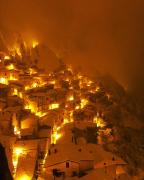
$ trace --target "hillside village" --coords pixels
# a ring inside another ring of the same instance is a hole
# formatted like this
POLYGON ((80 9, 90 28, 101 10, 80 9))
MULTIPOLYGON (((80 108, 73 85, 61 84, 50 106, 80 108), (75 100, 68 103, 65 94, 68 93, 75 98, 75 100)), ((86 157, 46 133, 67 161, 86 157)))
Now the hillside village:
POLYGON ((10 170, 15 180, 30 180, 34 179, 45 180, 59 179, 74 180, 80 179, 85 180, 128 180, 135 176, 142 168, 144 164, 141 158, 144 154, 143 141, 143 122, 137 119, 136 106, 127 94, 122 86, 121 86, 109 76, 99 77, 92 79, 85 76, 80 72, 75 71, 72 67, 60 60, 59 67, 48 74, 38 67, 39 55, 39 44, 36 42, 29 47, 21 41, 14 50, 4 52, 0 52, 0 141, 5 149, 10 170), (138 156, 133 160, 132 156, 136 156, 135 152, 138 156), (136 136, 132 138, 132 131, 136 136), (136 147, 132 147, 135 143, 136 147))

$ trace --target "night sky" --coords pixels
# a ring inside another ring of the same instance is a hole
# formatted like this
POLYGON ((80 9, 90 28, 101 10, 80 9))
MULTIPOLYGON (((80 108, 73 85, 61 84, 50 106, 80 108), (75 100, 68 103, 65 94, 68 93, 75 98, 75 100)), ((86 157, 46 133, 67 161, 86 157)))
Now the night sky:
MULTIPOLYGON (((13 40, 17 33, 21 33, 25 40, 36 39, 41 43, 45 43, 58 57, 62 58, 67 62, 75 66, 82 66, 83 71, 91 75, 95 75, 97 71, 109 72, 124 83, 128 81, 134 80, 134 82, 140 82, 141 86, 143 84, 144 74, 143 70, 144 66, 144 0, 50 0, 0 0, 0 30, 3 34, 9 43, 13 40)), ((55 64, 55 60, 50 60, 51 59, 56 59, 54 55, 50 55, 51 58, 41 58, 41 64, 51 68, 53 61, 55 64)))

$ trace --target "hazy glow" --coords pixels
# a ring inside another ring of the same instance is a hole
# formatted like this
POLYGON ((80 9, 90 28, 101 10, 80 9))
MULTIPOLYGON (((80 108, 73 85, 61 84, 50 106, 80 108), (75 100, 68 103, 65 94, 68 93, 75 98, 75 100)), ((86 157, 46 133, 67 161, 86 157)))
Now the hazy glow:
POLYGON ((23 96, 22 92, 19 92, 18 96, 21 98, 23 98, 23 96))
POLYGON ((34 82, 30 85, 25 86, 25 90, 33 89, 34 88, 42 87, 47 84, 45 83, 47 82, 45 82, 41 79, 40 78, 38 82, 34 82))
POLYGON ((38 44, 38 41, 34 40, 32 43, 32 47, 35 48, 37 45, 38 47, 39 42, 38 44))
POLYGON ((65 118, 64 119, 63 124, 65 124, 69 123, 69 119, 65 118))
POLYGON ((54 125, 51 136, 51 144, 56 144, 57 140, 61 138, 62 134, 58 132, 61 128, 62 127, 56 127, 58 126, 54 125))
POLYGON ((23 149, 21 148, 16 148, 15 150, 15 154, 18 156, 21 156, 19 155, 23 153, 23 149))
POLYGON ((72 96, 68 97, 69 102, 70 101, 73 101, 74 100, 74 96, 72 96))
POLYGON ((13 80, 14 81, 19 79, 15 78, 11 73, 10 76, 8 79, 9 80, 13 80))
POLYGON ((96 123, 97 127, 101 127, 101 128, 106 126, 106 124, 103 120, 103 119, 100 118, 96 116, 96 118, 95 116, 93 122, 96 123))
POLYGON ((36 105, 32 102, 28 102, 25 106, 25 107, 23 108, 28 109, 37 116, 40 117, 42 117, 46 115, 47 113, 46 112, 38 111, 38 109, 36 105))
POLYGON ((6 78, 2 77, 0 77, 0 83, 2 84, 6 84, 7 85, 8 84, 8 80, 6 78))
POLYGON ((25 105, 25 109, 27 109, 31 110, 32 113, 36 113, 37 112, 37 108, 35 104, 34 103, 29 101, 28 104, 25 105))
POLYGON ((20 130, 18 130, 18 129, 15 125, 14 130, 14 134, 20 136, 20 130))
POLYGON ((32 85, 32 88, 34 88, 38 87, 38 83, 34 82, 32 85))
POLYGON ((49 80, 49 84, 53 84, 53 85, 57 82, 54 80, 50 81, 49 80))
POLYGON ((14 87, 13 94, 14 95, 18 95, 18 90, 15 88, 14 87))
POLYGON ((10 60, 10 56, 7 55, 3 58, 6 60, 10 60))
POLYGON ((17 54, 21 57, 22 56, 21 51, 19 47, 15 47, 14 50, 16 53, 17 54))
POLYGON ((11 64, 6 67, 8 70, 14 70, 15 68, 13 64, 11 64))
POLYGON ((49 107, 50 110, 54 109, 58 109, 59 108, 59 104, 57 103, 53 103, 55 104, 50 104, 49 107))
POLYGON ((82 99, 81 102, 81 108, 83 108, 88 104, 88 100, 86 99, 82 99))
POLYGON ((16 179, 17 180, 31 180, 31 179, 28 175, 24 174, 26 175, 20 175, 22 176, 16 179))
POLYGON ((35 113, 36 116, 41 117, 45 116, 47 113, 39 111, 40 112, 35 113))
POLYGON ((14 175, 15 175, 17 168, 19 156, 23 153, 23 149, 21 147, 17 147, 13 149, 13 163, 14 171, 14 175))
POLYGON ((78 104, 75 108, 76 110, 80 109, 80 106, 78 104))
POLYGON ((61 134, 57 132, 53 132, 51 136, 51 144, 56 144, 57 140, 61 138, 62 134, 61 134))
POLYGON ((29 68, 29 71, 30 75, 36 74, 37 72, 37 71, 31 68, 29 68))

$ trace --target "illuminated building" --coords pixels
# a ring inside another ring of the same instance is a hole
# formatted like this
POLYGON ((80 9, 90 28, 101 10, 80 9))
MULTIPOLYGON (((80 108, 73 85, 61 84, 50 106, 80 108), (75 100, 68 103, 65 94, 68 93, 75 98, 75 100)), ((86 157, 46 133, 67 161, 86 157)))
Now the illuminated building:
POLYGON ((24 175, 19 176, 21 177, 16 178, 16 180, 31 180, 31 179, 28 175, 24 174, 24 175))
POLYGON ((35 48, 37 46, 38 46, 39 43, 37 43, 39 42, 34 40, 32 43, 32 47, 35 48))
POLYGON ((68 97, 68 101, 73 101, 74 100, 74 96, 72 95, 68 97))
POLYGON ((101 128, 105 126, 106 126, 106 124, 103 120, 103 119, 97 116, 95 117, 94 118, 93 123, 96 123, 97 127, 101 127, 101 128))
POLYGON ((21 156, 22 152, 23 154, 23 149, 20 147, 14 147, 13 152, 13 161, 14 171, 14 175, 15 175, 17 168, 19 156, 21 156))
POLYGON ((88 100, 86 99, 82 99, 81 102, 81 108, 83 108, 88 104, 88 100))
POLYGON ((5 54, 4 60, 10 60, 10 56, 6 55, 5 54))
POLYGON ((58 109, 59 108, 59 104, 57 103, 53 103, 55 104, 50 104, 49 107, 50 110, 54 109, 58 109))
POLYGON ((5 67, 9 70, 14 70, 15 68, 13 64, 11 64, 5 67))
POLYGON ((60 128, 55 126, 56 125, 54 125, 51 136, 51 144, 56 144, 57 140, 61 138, 62 134, 58 132, 60 128))
POLYGON ((6 84, 7 86, 8 82, 8 79, 7 79, 4 77, 0 77, 0 83, 2 84, 6 84))

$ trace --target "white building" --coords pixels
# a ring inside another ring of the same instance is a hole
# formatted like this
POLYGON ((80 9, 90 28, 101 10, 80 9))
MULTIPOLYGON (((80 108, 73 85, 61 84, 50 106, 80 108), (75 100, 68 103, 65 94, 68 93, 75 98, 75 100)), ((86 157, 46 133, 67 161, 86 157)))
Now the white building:
POLYGON ((94 168, 94 160, 90 152, 89 152, 82 147, 73 145, 59 144, 55 144, 57 145, 51 145, 51 146, 49 150, 45 165, 45 172, 49 174, 53 172, 53 169, 56 169, 60 171, 65 173, 65 176, 72 176, 75 172, 75 174, 79 174, 82 171, 86 171, 94 168))

